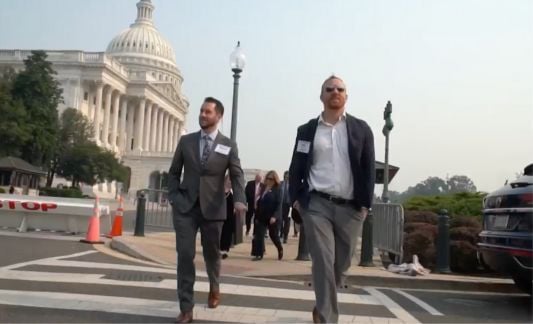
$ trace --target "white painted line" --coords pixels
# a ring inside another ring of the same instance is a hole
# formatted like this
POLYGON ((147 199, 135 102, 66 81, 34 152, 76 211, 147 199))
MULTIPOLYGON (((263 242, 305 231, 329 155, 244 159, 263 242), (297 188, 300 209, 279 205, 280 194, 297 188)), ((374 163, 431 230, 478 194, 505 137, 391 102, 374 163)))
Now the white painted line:
POLYGON ((377 299, 395 315, 399 319, 404 322, 409 323, 420 323, 418 320, 405 310, 399 305, 387 296, 381 292, 374 288, 362 288, 365 290, 377 299))
POLYGON ((35 264, 39 264, 42 262, 48 262, 52 260, 57 260, 63 258, 70 258, 82 256, 94 253, 95 253, 99 252, 94 250, 90 250, 88 251, 87 251, 76 253, 69 255, 59 256, 41 259, 34 260, 10 265, 3 267, 0 268, 0 270, 9 270, 35 264))
POLYGON ((390 289, 393 291, 404 296, 425 310, 432 315, 437 316, 444 316, 444 315, 428 304, 420 299, 410 294, 399 289, 390 289))
MULTIPOLYGON (((135 298, 106 296, 36 291, 26 291, 0 290, 0 304, 59 309, 94 311, 135 315, 153 316, 175 318, 178 313, 177 302, 135 298)), ((249 322, 296 323, 309 322, 311 318, 311 311, 292 311, 263 308, 228 306, 222 305, 215 309, 209 309, 203 304, 196 304, 194 311, 194 317, 195 321, 219 320, 237 322, 249 322)), ((351 322, 358 317, 350 315, 340 315, 339 322, 351 322)), ((374 322, 387 322, 391 320, 396 321, 396 319, 377 317, 369 317, 374 322)))
MULTIPOLYGON (((176 280, 169 279, 165 279, 159 282, 141 281, 126 281, 101 278, 105 275, 99 274, 60 273, 54 272, 44 272, 13 270, 0 270, 0 279, 21 280, 40 282, 73 283, 118 286, 141 287, 149 288, 170 289, 176 290, 177 285, 176 280)), ((298 290, 245 285, 225 284, 220 284, 221 293, 234 294, 248 296, 294 299, 305 300, 315 300, 314 292, 310 290, 298 290)), ((338 293, 338 302, 347 303, 369 305, 382 305, 375 297, 369 295, 360 295, 356 294, 338 293)), ((197 281, 193 289, 198 292, 209 292, 209 282, 197 281)))
MULTIPOLYGON (((77 261, 61 260, 42 260, 35 264, 39 265, 56 266, 79 268, 102 269, 110 269, 130 271, 135 271, 152 272, 170 274, 176 274, 176 270, 155 267, 143 266, 130 265, 118 264, 107 263, 91 262, 77 261)), ((201 271, 197 271, 197 276, 203 277, 207 277, 206 273, 201 271)))

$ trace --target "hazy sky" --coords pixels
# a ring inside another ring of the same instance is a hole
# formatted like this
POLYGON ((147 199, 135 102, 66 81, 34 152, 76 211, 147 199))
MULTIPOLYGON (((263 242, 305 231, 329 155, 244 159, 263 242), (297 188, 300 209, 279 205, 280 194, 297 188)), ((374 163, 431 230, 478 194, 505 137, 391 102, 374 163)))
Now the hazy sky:
MULTIPOLYGON (((457 174, 469 176, 481 191, 493 191, 533 161, 533 3, 529 0, 434 0, 348 0, 344 1, 280 0, 257 1, 249 0, 152 0, 155 6, 154 18, 156 26, 174 47, 178 66, 184 78, 183 92, 191 102, 186 128, 190 131, 198 130, 197 116, 203 98, 208 95, 220 98, 227 107, 222 130, 229 137, 230 129, 233 81, 228 58, 239 39, 248 59, 241 79, 237 137, 243 167, 283 170, 289 166, 297 126, 318 115, 322 109, 319 94, 321 82, 333 72, 346 80, 349 97, 346 111, 367 121, 375 133, 376 159, 384 160, 383 109, 388 99, 392 102, 394 127, 390 141, 390 163, 401 168, 389 189, 401 191, 431 176, 445 177, 457 174)), ((136 0, 0 0, 0 49, 40 49, 104 51, 112 38, 131 24, 136 17, 136 0)))

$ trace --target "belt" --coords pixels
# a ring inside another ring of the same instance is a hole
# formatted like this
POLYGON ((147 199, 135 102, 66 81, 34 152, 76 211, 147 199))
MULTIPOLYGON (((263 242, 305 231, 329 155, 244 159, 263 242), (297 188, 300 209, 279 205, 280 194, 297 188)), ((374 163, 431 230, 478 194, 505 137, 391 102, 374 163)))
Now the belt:
POLYGON ((313 190, 309 193, 315 194, 323 198, 336 204, 342 205, 345 204, 349 204, 353 203, 354 200, 350 200, 338 197, 325 193, 314 190, 313 190))

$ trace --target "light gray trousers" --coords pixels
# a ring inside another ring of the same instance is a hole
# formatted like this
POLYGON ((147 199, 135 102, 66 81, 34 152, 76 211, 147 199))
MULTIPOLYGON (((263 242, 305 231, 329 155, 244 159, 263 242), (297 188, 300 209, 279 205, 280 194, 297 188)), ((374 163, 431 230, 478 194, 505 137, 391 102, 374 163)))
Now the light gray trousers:
POLYGON ((176 235, 177 267, 177 290, 180 307, 181 312, 191 311, 195 304, 194 300, 195 266, 194 261, 196 249, 196 236, 199 228, 201 235, 201 241, 206 270, 210 283, 210 289, 219 290, 219 280, 221 263, 220 258, 220 239, 223 221, 210 221, 203 219, 200 207, 198 204, 186 215, 178 213, 177 208, 173 208, 173 222, 176 235))
POLYGON ((338 322, 339 313, 337 299, 337 288, 345 285, 345 273, 350 266, 352 257, 355 252, 356 243, 362 231, 363 215, 350 204, 339 205, 312 193, 308 208, 303 210, 302 217, 305 228, 306 240, 312 260, 312 277, 316 300, 316 307, 323 322, 332 323, 338 322))

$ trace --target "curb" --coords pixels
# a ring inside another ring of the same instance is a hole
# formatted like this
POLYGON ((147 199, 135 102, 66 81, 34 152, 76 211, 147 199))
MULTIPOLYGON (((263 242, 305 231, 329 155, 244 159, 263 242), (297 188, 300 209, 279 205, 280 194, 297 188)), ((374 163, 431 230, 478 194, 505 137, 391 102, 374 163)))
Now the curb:
MULTIPOLYGON (((349 285, 358 286, 385 287, 390 288, 417 289, 436 290, 457 291, 493 292, 496 293, 524 293, 517 288, 511 280, 508 282, 478 282, 462 281, 450 279, 449 280, 439 279, 424 279, 420 277, 388 277, 361 275, 348 275, 345 282, 349 285)), ((312 280, 311 275, 259 275, 250 277, 281 280, 296 281, 303 281, 310 284, 312 280)))
POLYGON ((162 260, 152 256, 148 256, 148 253, 146 253, 140 248, 130 243, 124 243, 119 237, 115 237, 110 241, 109 247, 114 250, 140 260, 152 262, 157 263, 163 265, 169 265, 168 263, 162 260))

